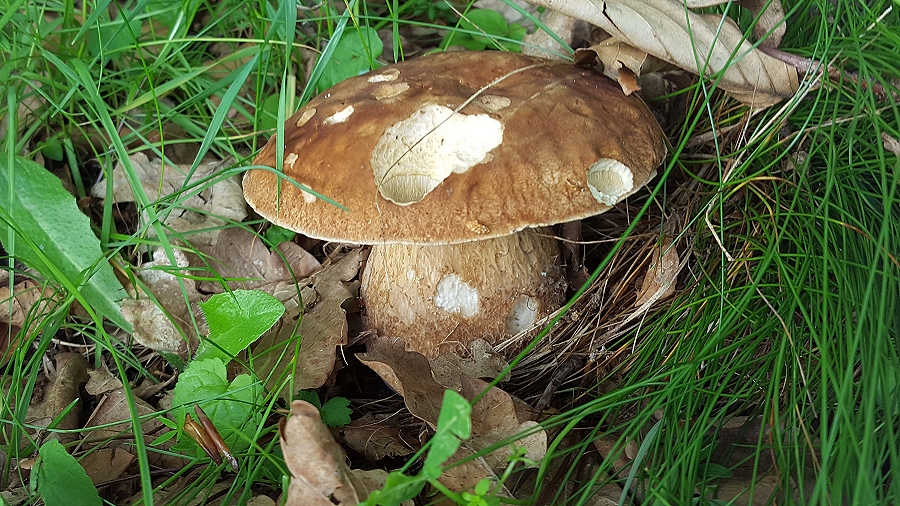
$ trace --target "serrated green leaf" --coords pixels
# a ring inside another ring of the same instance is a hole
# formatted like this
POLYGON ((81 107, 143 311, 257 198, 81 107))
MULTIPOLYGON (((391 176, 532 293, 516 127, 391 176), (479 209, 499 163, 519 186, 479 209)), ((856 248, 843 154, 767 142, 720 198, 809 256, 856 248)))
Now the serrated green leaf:
POLYGON ((320 409, 320 414, 324 424, 330 427, 339 427, 344 426, 350 423, 352 411, 349 407, 349 399, 342 397, 335 397, 328 400, 320 409))
POLYGON ((307 389, 299 390, 296 395, 293 396, 293 400, 301 400, 309 403, 313 405, 316 409, 321 411, 322 406, 320 398, 318 394, 315 390, 307 389))
POLYGON ((375 30, 368 27, 359 27, 359 30, 347 30, 342 36, 322 73, 316 87, 321 92, 344 80, 361 74, 372 69, 371 64, 383 53, 383 44, 375 30))
POLYGON ((209 326, 209 336, 202 341, 195 359, 200 360, 216 357, 228 361, 255 341, 278 321, 284 313, 285 307, 278 299, 266 293, 256 290, 236 290, 232 292, 214 295, 208 301, 199 303, 209 326))
POLYGON ((258 404, 260 397, 260 386, 249 375, 243 374, 236 377, 232 382, 228 381, 225 362, 217 357, 201 360, 194 360, 185 371, 180 374, 173 393, 173 406, 181 406, 174 412, 180 426, 183 422, 185 413, 195 403, 199 404, 209 417, 233 452, 239 452, 250 444, 237 434, 243 429, 248 434, 258 422, 260 414, 258 404))
POLYGON ((422 469, 422 474, 429 479, 438 479, 442 472, 441 465, 456 452, 462 440, 467 439, 471 436, 471 404, 457 392, 450 390, 445 390, 444 396, 435 434, 432 438, 430 447, 422 469))
POLYGON ((129 332, 132 326, 121 316, 120 302, 125 296, 125 292, 101 250, 99 240, 92 231, 88 217, 79 210, 74 197, 63 188, 61 181, 35 162, 16 156, 14 167, 8 167, 5 158, 0 159, 0 201, 3 209, 12 221, 12 227, 4 220, 0 220, 0 239, 8 252, 49 279, 54 279, 53 270, 45 262, 45 258, 74 285, 96 312, 129 332), (23 236, 27 237, 39 251, 35 250, 23 236), (92 273, 87 280, 82 279, 85 273, 92 273), (10 228, 14 239, 10 243, 10 228))
POLYGON ((56 440, 50 440, 42 445, 39 450, 39 456, 31 475, 31 488, 39 493, 47 506, 96 506, 102 503, 97 491, 84 469, 75 458, 68 454, 63 445, 56 440))

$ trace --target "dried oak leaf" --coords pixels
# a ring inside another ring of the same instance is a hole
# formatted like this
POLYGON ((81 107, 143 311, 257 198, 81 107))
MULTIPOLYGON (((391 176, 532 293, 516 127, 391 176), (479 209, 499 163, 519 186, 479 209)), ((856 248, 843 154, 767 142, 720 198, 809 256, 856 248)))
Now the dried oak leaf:
POLYGON ((643 281, 636 300, 633 306, 641 306, 645 304, 652 304, 660 300, 666 299, 674 293, 678 274, 680 270, 680 262, 677 250, 671 238, 665 237, 661 243, 654 247, 649 269, 643 281))
MULTIPOLYGON (((76 353, 60 353, 55 358, 55 374, 50 379, 49 383, 44 386, 40 403, 29 406, 26 422, 38 426, 47 426, 74 401, 81 398, 81 389, 89 380, 87 371, 88 365, 84 357, 76 353)), ((56 428, 66 430, 78 429, 80 425, 79 418, 81 405, 72 410, 57 423, 56 428)), ((59 433, 59 439, 64 442, 73 440, 76 436, 71 433, 59 433)))
MULTIPOLYGON (((248 214, 238 175, 219 180, 213 184, 206 183, 198 188, 186 189, 192 185, 213 175, 222 167, 221 161, 202 162, 193 173, 189 175, 190 165, 164 165, 160 159, 150 160, 143 152, 129 156, 130 163, 150 201, 162 200, 171 203, 172 207, 160 206, 158 212, 165 216, 164 224, 176 232, 186 234, 199 231, 207 231, 190 235, 189 240, 195 245, 212 241, 219 232, 218 228, 230 223, 242 221, 248 214)), ((136 201, 123 164, 119 162, 113 172, 113 201, 117 203, 136 201)), ((90 192, 94 197, 105 198, 108 180, 95 184, 90 192)))
POLYGON ((171 268, 182 269, 189 267, 189 261, 181 250, 172 250, 176 265, 172 266, 163 249, 159 249, 154 252, 154 260, 143 265, 139 272, 140 277, 159 304, 147 297, 132 299, 125 299, 122 304, 122 315, 133 327, 132 337, 141 344, 154 350, 174 353, 186 359, 189 354, 189 341, 196 342, 197 336, 193 329, 191 315, 198 322, 205 322, 197 304, 203 297, 196 289, 194 281, 186 278, 183 272, 173 273, 171 268))
POLYGON ((88 453, 79 460, 79 464, 84 468, 88 476, 95 485, 101 483, 113 480, 123 474, 135 460, 135 456, 121 448, 102 448, 88 453))
POLYGON ((39 303, 42 304, 34 309, 36 315, 46 312, 48 306, 57 304, 61 300, 52 288, 40 284, 31 280, 25 280, 13 286, 11 295, 9 286, 0 286, 0 321, 18 327, 23 327, 28 316, 34 306, 39 303), (13 302, 10 304, 10 297, 13 302))
POLYGON ((344 445, 363 455, 370 461, 376 461, 388 457, 400 457, 409 455, 418 449, 415 437, 404 436, 402 428, 394 422, 396 417, 392 415, 375 415, 367 412, 364 416, 339 429, 335 430, 336 436, 344 445), (410 440, 413 444, 406 443, 410 440))
POLYGON ((793 67, 754 48, 731 19, 697 14, 687 10, 683 3, 670 0, 533 0, 531 2, 595 24, 620 41, 685 70, 703 76, 721 72, 721 78, 716 85, 740 101, 754 107, 768 107, 797 92, 799 80, 797 72, 793 67))
MULTIPOLYGON (((369 341, 368 353, 356 355, 362 362, 374 370, 395 390, 403 396, 405 404, 411 413, 433 427, 437 424, 445 387, 436 381, 428 361, 423 355, 405 350, 403 339, 376 338, 369 341)), ((533 431, 538 424, 527 420, 527 412, 523 409, 518 411, 512 397, 494 386, 472 409, 472 437, 463 443, 460 449, 450 462, 456 462, 505 439, 510 439, 525 431, 533 431)), ((446 470, 440 481, 453 490, 467 490, 484 478, 495 478, 495 472, 506 467, 507 459, 513 452, 507 445, 482 456, 446 470)), ((510 444, 526 447, 529 458, 540 460, 546 452, 546 433, 540 429, 510 444)), ((486 387, 487 383, 463 374, 460 379, 462 395, 471 401, 486 387)), ((509 496, 509 492, 502 487, 497 493, 503 496, 509 496)))
POLYGON ((315 506, 354 505, 366 499, 371 491, 382 488, 388 473, 382 470, 363 471, 350 469, 346 464, 344 453, 322 421, 318 409, 304 401, 292 401, 291 406, 291 417, 280 421, 280 440, 284 459, 292 475, 285 506, 315 506))
MULTIPOLYGON (((273 295, 284 301, 296 294, 296 281, 304 279, 321 270, 322 266, 314 256, 295 243, 287 241, 278 245, 275 251, 270 251, 257 234, 243 228, 234 227, 221 231, 213 242, 197 246, 198 251, 203 254, 202 258, 191 255, 190 260, 192 267, 211 270, 215 275, 227 279, 226 285, 229 290, 244 289, 248 290, 253 289, 261 290, 273 295)), ((202 281, 199 286, 200 290, 210 293, 223 293, 225 289, 221 282, 202 281)))
POLYGON ((348 299, 355 297, 355 286, 348 287, 348 282, 356 277, 363 258, 363 250, 357 249, 349 252, 338 261, 326 267, 301 284, 302 307, 291 301, 286 302, 287 309, 280 323, 264 334, 254 345, 255 356, 254 369, 259 377, 266 378, 268 387, 275 390, 289 375, 292 379, 292 389, 285 385, 281 392, 282 397, 289 401, 293 392, 300 389, 318 388, 322 385, 334 369, 337 347, 347 343, 347 329, 346 312, 342 307, 348 299))

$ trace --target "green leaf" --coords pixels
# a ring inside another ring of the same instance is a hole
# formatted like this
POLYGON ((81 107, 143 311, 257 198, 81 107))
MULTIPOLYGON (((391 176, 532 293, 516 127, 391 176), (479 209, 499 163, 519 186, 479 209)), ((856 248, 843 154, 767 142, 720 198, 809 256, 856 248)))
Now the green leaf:
POLYGON ((39 450, 39 457, 33 468, 31 476, 31 488, 41 495, 44 502, 47 506, 93 506, 103 504, 96 489, 84 469, 75 458, 68 454, 63 445, 56 440, 50 440, 42 445, 39 450))
POLYGON ((8 167, 4 156, 0 161, 0 196, 4 218, 0 220, 0 240, 11 255, 35 269, 48 279, 53 279, 64 285, 74 285, 84 298, 99 315, 107 318, 123 329, 130 331, 131 326, 120 314, 120 300, 126 296, 124 290, 102 252, 99 241, 91 229, 90 220, 78 209, 75 198, 64 189, 60 180, 35 162, 16 156, 14 167, 8 167), (68 282, 58 279, 60 272, 68 282), (85 272, 91 276, 83 280, 85 272))
POLYGON ((420 493, 426 484, 426 480, 420 476, 407 476, 399 472, 390 472, 387 477, 383 490, 375 490, 370 493, 366 501, 361 506, 392 506, 414 498, 420 493))
POLYGON ((208 301, 199 303, 209 326, 209 336, 201 343, 195 361, 215 357, 229 360, 256 340, 279 320, 285 311, 284 305, 276 298, 266 293, 256 290, 236 290, 232 292, 214 295, 208 301))
POLYGON ((429 479, 438 479, 442 472, 441 465, 456 452, 462 439, 468 439, 471 434, 471 404, 457 392, 446 389, 435 434, 432 438, 431 445, 423 465, 422 474, 429 479))
POLYGON ((498 37, 521 41, 526 33, 526 29, 520 25, 515 23, 510 25, 499 12, 488 9, 474 9, 466 13, 464 18, 459 21, 459 31, 450 31, 444 37, 440 47, 445 49, 450 46, 462 46, 470 50, 483 50, 489 48, 496 48, 498 44, 508 50, 515 52, 522 50, 519 42, 503 41, 496 40, 498 37))
POLYGON ((292 240, 297 235, 296 232, 290 230, 276 225, 271 225, 266 231, 264 235, 265 240, 272 246, 274 247, 284 242, 292 240))
POLYGON ((173 405, 179 408, 174 412, 180 426, 183 423, 185 412, 197 402, 207 414, 233 452, 237 453, 250 445, 237 434, 243 430, 248 436, 258 422, 260 415, 257 404, 260 398, 260 386, 248 374, 241 374, 229 383, 225 362, 217 357, 201 360, 194 360, 179 377, 173 393, 173 405))
POLYGON ((322 73, 317 85, 318 92, 322 92, 337 83, 371 70, 374 62, 383 52, 383 44, 375 30, 368 27, 359 27, 359 30, 348 30, 342 36, 322 73))
POLYGON ((315 390, 307 389, 303 390, 299 390, 295 396, 293 396, 293 400, 301 400, 309 403, 313 405, 317 410, 321 410, 322 406, 320 398, 318 394, 315 390))
POLYGON ((339 427, 344 426, 350 423, 352 410, 349 407, 349 399, 342 397, 335 397, 328 400, 320 409, 320 414, 323 421, 328 427, 339 427))

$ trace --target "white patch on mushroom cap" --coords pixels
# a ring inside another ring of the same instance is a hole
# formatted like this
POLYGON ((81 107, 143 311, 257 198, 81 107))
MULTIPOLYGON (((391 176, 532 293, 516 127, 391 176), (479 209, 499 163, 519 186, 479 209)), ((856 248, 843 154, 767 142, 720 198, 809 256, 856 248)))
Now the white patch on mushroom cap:
POLYGON ((497 95, 482 95, 475 100, 476 104, 489 113, 495 113, 505 108, 510 106, 511 102, 509 98, 497 95))
POLYGON ((485 160, 491 150, 501 144, 503 135, 503 124, 485 114, 467 115, 456 113, 450 108, 434 104, 421 107, 409 117, 387 128, 372 152, 371 161, 377 187, 384 198, 398 205, 408 205, 420 201, 452 173, 462 173, 485 160))
POLYGON ((398 82, 396 83, 386 83, 381 85, 374 90, 372 94, 375 99, 380 101, 397 96, 409 89, 408 83, 404 82, 398 82))
POLYGON ((451 313, 457 313, 465 318, 469 318, 479 313, 479 299, 477 290, 471 287, 463 281, 458 275, 451 273, 443 276, 437 286, 434 298, 434 302, 437 307, 451 313))
POLYGON ((535 323, 539 308, 539 302, 532 297, 523 294, 517 299, 505 320, 505 329, 508 334, 512 335, 516 335, 525 330, 529 329, 535 323))
POLYGON ((284 162, 284 164, 290 166, 292 169, 299 158, 297 154, 295 153, 290 153, 285 157, 284 162))
POLYGON ((341 123, 345 121, 352 115, 354 111, 354 107, 350 105, 326 118, 322 121, 325 125, 329 125, 341 123))
POLYGON ((295 123, 296 127, 300 128, 310 120, 317 112, 316 108, 312 107, 305 110, 297 120, 295 123))
POLYGON ((602 158, 593 164, 587 171, 587 184, 593 196, 597 201, 610 206, 615 205, 621 198, 633 189, 633 174, 627 166, 618 161, 606 158, 602 158))
POLYGON ((367 82, 371 83, 375 83, 386 82, 396 80, 399 76, 401 72, 397 69, 388 69, 383 72, 373 75, 367 78, 367 82))

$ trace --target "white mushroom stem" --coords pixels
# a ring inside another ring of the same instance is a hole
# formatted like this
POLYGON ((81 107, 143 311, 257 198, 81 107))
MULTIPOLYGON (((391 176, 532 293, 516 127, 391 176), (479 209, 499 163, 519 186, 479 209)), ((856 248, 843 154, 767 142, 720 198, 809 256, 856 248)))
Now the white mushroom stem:
POLYGON ((361 293, 369 327, 382 336, 404 337, 408 348, 431 358, 450 349, 468 349, 470 341, 480 338, 494 344, 530 328, 536 320, 557 309, 562 302, 565 288, 564 273, 560 266, 558 245, 548 229, 529 229, 509 236, 453 245, 416 245, 394 244, 373 246, 366 268, 361 277, 361 293))

